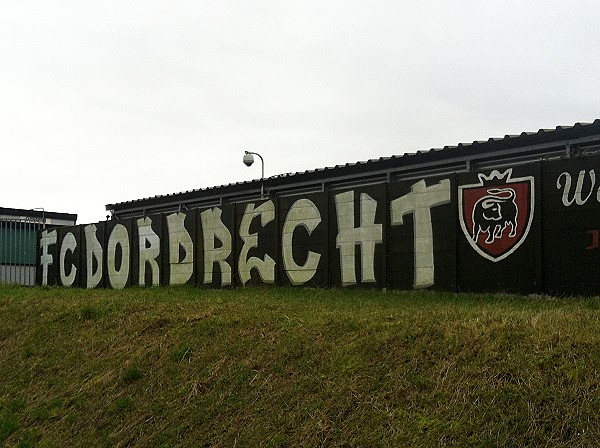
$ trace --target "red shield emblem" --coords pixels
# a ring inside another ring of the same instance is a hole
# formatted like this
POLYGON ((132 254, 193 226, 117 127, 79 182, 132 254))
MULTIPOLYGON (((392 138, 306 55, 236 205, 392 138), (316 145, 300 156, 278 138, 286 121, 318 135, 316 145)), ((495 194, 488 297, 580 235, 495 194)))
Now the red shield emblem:
POLYGON ((459 218, 462 229, 471 246, 483 257, 495 262, 499 261, 509 256, 524 242, 530 229, 533 218, 534 202, 534 180, 532 176, 517 178, 512 178, 512 168, 501 173, 496 170, 492 171, 489 176, 478 174, 481 183, 459 186, 458 198, 459 206, 459 218))

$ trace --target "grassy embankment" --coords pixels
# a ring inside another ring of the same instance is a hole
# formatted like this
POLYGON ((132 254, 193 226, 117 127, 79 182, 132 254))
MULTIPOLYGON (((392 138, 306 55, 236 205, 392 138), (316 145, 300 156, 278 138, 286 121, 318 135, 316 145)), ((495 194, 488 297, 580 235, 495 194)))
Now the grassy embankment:
POLYGON ((302 447, 324 446, 391 447, 428 446, 599 446, 600 427, 600 299, 562 299, 391 292, 253 288, 217 291, 182 288, 163 288, 96 291, 0 286, 0 443, 9 446, 77 447, 116 446, 250 447, 261 446, 302 447))

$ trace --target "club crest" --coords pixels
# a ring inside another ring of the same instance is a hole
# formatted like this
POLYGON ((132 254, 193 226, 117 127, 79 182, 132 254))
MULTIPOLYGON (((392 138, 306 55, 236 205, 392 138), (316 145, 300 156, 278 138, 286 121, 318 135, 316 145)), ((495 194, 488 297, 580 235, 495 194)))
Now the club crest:
POLYGON ((466 238, 475 251, 485 258, 494 262, 502 260, 514 252, 525 240, 529 232, 533 218, 534 200, 534 178, 530 176, 518 178, 512 178, 512 168, 501 173, 495 169, 487 176, 481 172, 478 176, 481 183, 459 186, 458 195, 459 221, 466 238))

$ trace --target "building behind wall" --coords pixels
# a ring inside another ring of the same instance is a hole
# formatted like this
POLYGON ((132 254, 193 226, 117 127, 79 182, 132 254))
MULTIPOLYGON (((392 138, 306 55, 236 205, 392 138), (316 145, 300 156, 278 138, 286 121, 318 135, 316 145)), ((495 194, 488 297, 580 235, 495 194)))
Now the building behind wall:
MULTIPOLYGON (((591 123, 577 123, 572 126, 563 126, 484 140, 393 156, 301 172, 276 175, 264 179, 264 191, 269 198, 298 196, 330 190, 338 190, 394 182, 432 178, 440 176, 514 167, 541 161, 570 159, 600 154, 600 118, 591 123)), ((114 219, 120 219, 145 216, 157 213, 170 213, 198 208, 221 206, 230 203, 258 200, 261 196, 261 179, 242 182, 109 204, 105 206, 114 219)))
POLYGON ((285 174, 257 180, 106 205, 113 219, 83 226, 71 226, 40 233, 39 283, 90 288, 190 284, 202 287, 223 287, 268 284, 319 287, 352 287, 437 290, 463 292, 506 292, 526 294, 600 294, 600 181, 596 177, 600 164, 600 119, 591 123, 523 133, 477 142, 291 174, 285 174))
POLYGON ((25 285, 34 285, 36 277, 37 234, 39 230, 63 226, 76 225, 77 214, 50 212, 41 209, 29 210, 0 207, 0 283, 11 283, 25 285))

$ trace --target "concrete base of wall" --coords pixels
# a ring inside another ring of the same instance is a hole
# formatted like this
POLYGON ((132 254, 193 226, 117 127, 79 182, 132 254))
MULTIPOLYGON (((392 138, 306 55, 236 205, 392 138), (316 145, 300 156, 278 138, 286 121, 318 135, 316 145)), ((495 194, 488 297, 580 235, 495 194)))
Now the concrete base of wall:
POLYGON ((28 286, 34 286, 36 277, 36 267, 34 266, 0 265, 0 283, 9 284, 18 284, 28 286))

